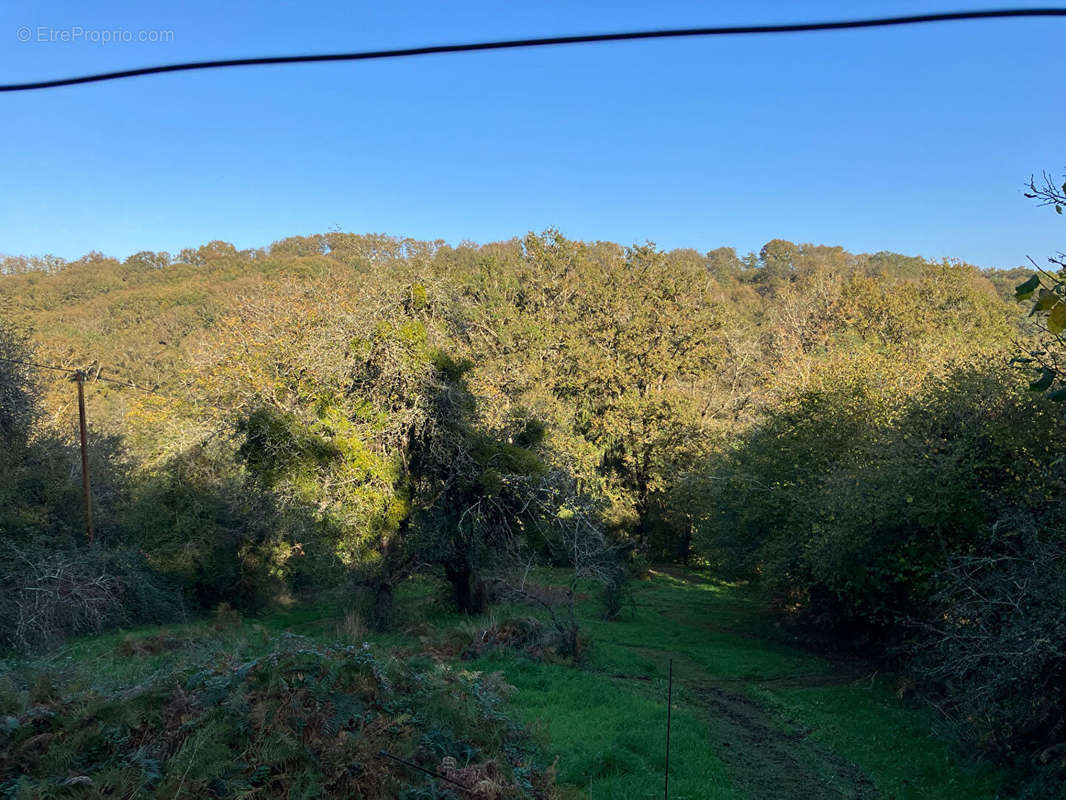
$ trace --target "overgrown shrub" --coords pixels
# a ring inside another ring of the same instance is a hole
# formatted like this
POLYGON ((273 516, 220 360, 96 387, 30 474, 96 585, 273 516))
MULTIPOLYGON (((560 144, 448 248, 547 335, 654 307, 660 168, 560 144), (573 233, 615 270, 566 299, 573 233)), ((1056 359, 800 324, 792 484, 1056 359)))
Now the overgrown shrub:
MULTIPOLYGON (((1027 766, 1050 786, 1057 775, 1056 791, 1060 791, 1066 776, 1066 535, 1036 532, 1031 520, 1015 518, 1002 521, 976 553, 954 555, 938 576, 939 586, 929 618, 917 622, 920 632, 904 651, 912 657, 912 670, 931 691, 934 702, 955 724, 957 733, 984 752, 1027 766)), ((1042 795, 1035 783, 1028 796, 1058 797, 1057 793, 1042 795)))
POLYGON ((208 610, 223 602, 245 612, 257 609, 288 590, 290 577, 305 554, 313 560, 320 552, 313 537, 301 535, 313 531, 311 523, 301 520, 297 512, 281 514, 273 498, 247 479, 227 446, 216 444, 208 446, 195 446, 179 454, 141 478, 133 491, 133 500, 124 517, 122 535, 124 540, 143 549, 153 566, 183 586, 193 610, 208 610))
POLYGON ((9 717, 0 728, 0 792, 11 798, 61 797, 75 791, 92 796, 191 798, 396 797, 443 796, 446 783, 424 775, 417 767, 453 778, 476 777, 472 796, 486 798, 552 798, 550 771, 538 766, 525 733, 503 713, 502 701, 510 689, 498 676, 430 664, 406 666, 362 647, 324 648, 294 637, 278 642, 276 650, 244 663, 220 663, 160 675, 117 693, 86 692, 77 697, 59 695, 9 717))
POLYGON ((1037 512, 1057 493, 1056 461, 1066 424, 1050 403, 1017 390, 1012 374, 1001 368, 961 365, 944 378, 932 378, 904 395, 872 392, 870 378, 853 376, 844 382, 802 394, 749 433, 694 480, 693 492, 703 511, 698 523, 698 541, 709 559, 745 576, 759 575, 784 605, 824 628, 879 640, 898 630, 903 619, 926 616, 937 573, 952 555, 965 553, 990 534, 996 518, 1012 509, 1037 512))
POLYGON ((180 591, 151 568, 140 554, 131 550, 96 547, 59 550, 24 549, 8 543, 0 551, 0 648, 35 649, 54 644, 72 635, 98 632, 118 625, 168 622, 183 618, 184 612, 180 591))

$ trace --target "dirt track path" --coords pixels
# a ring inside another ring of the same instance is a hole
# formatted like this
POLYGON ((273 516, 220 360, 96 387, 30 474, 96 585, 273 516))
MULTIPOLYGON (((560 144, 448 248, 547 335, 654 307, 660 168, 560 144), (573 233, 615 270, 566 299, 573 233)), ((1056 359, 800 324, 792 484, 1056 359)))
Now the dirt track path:
MULTIPOLYGON (((712 750, 725 766, 734 787, 750 800, 876 800, 883 797, 872 781, 860 767, 835 753, 811 736, 813 732, 773 712, 744 691, 751 681, 711 678, 704 675, 696 676, 686 658, 673 657, 684 677, 675 677, 675 704, 699 708, 707 714, 708 737, 712 750)), ((849 676, 825 674, 785 679, 770 679, 758 683, 767 685, 816 686, 849 681, 849 676)), ((649 680, 643 677, 615 674, 614 678, 649 680)))
MULTIPOLYGON (((859 677, 859 673, 839 664, 823 672, 756 678, 729 678, 708 673, 700 664, 680 654, 651 648, 633 648, 661 662, 668 656, 674 659, 675 692, 679 689, 683 704, 705 710, 709 729, 708 737, 714 753, 724 764, 735 787, 745 796, 755 800, 875 800, 883 796, 866 773, 857 765, 835 753, 811 735, 815 732, 772 710, 747 693, 754 686, 769 688, 830 686, 848 683, 859 677)), ((700 620, 673 618, 676 623, 743 637, 746 633, 735 626, 715 626, 712 613, 700 620)), ((676 577, 692 581, 693 575, 677 573, 676 577)))
POLYGON ((762 800, 806 800, 871 799, 880 797, 871 780, 856 766, 809 738, 810 731, 790 732, 757 702, 738 692, 711 686, 700 687, 686 686, 686 695, 706 709, 709 716, 710 738, 716 754, 726 765, 734 785, 750 797, 762 800))

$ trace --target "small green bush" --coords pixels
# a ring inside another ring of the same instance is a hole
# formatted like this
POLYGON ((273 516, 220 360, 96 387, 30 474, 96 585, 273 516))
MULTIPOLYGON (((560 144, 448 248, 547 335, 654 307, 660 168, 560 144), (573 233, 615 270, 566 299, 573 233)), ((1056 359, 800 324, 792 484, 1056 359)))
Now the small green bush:
POLYGON ((178 455, 138 481, 127 513, 123 516, 122 539, 143 549, 153 566, 183 587, 192 609, 206 611, 224 602, 244 612, 259 609, 284 590, 291 545, 286 541, 287 525, 272 498, 244 477, 228 449, 218 446, 210 448, 194 447, 178 455))

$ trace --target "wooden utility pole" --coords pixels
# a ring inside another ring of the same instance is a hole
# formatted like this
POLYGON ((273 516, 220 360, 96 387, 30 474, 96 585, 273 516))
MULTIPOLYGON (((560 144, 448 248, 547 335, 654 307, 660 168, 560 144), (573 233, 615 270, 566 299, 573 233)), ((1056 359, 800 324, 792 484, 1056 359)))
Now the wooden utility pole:
POLYGON ((84 382, 85 374, 83 370, 78 370, 73 379, 77 382, 79 414, 80 440, 83 490, 86 513, 88 543, 93 544, 94 534, 92 514, 91 488, 88 461, 87 444, 87 431, 84 392, 84 382))

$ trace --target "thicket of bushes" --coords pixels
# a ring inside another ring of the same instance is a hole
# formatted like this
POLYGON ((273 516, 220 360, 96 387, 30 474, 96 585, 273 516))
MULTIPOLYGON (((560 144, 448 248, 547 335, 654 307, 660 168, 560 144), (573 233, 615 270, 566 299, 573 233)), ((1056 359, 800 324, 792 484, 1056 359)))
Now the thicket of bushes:
POLYGON ((56 644, 73 635, 91 633, 122 625, 170 622, 186 618, 186 607, 179 587, 152 568, 138 551, 127 548, 104 547, 51 549, 4 544, 0 558, 0 646, 28 651, 56 644))
MULTIPOLYGON (((12 355, 0 373, 5 400, 5 437, 11 441, 2 465, 10 494, 0 526, 9 549, 0 555, 0 621, 8 621, 0 645, 28 648, 119 623, 167 621, 185 610, 196 615, 222 602, 246 612, 287 595, 313 595, 339 586, 370 595, 366 617, 379 629, 392 623, 392 594, 399 583, 418 571, 436 570, 452 584, 455 606, 463 612, 483 612, 494 584, 533 559, 585 570, 594 561, 613 563, 622 551, 602 533, 601 518, 544 443, 545 426, 527 415, 513 415, 492 428, 484 422, 465 377, 471 365, 444 350, 441 326, 407 291, 407 296, 383 296, 384 309, 306 307, 299 295, 268 300, 268 308, 248 306, 237 320, 241 336, 262 337, 258 353, 226 339, 206 355, 196 378, 201 399, 213 400, 207 416, 199 403, 184 408, 152 395, 134 411, 131 441, 146 426, 171 425, 174 435, 157 440, 155 458, 128 459, 117 437, 92 436, 96 542, 87 546, 75 450, 40 423, 41 402, 34 372, 20 364, 36 358, 25 337, 0 329, 12 355), (560 544, 578 528, 596 548, 582 548, 579 557, 560 544)), ((625 570, 602 568, 594 575, 623 582, 625 570)))
POLYGON ((90 462, 98 477, 96 497, 102 513, 101 537, 109 546, 85 547, 85 520, 79 476, 71 470, 78 457, 68 443, 39 424, 42 411, 35 370, 27 365, 34 356, 26 335, 0 319, 0 433, 0 648, 32 648, 53 644, 73 634, 91 632, 120 623, 173 620, 184 615, 181 592, 155 571, 136 548, 121 545, 114 522, 117 510, 126 502, 123 461, 113 437, 97 438, 90 462))
POLYGON ((957 365, 946 375, 931 375, 914 387, 892 387, 891 365, 882 363, 879 372, 865 373, 863 363, 851 374, 824 376, 822 385, 797 396, 744 435, 710 464, 698 487, 706 505, 698 521, 698 540, 703 552, 729 569, 761 576, 786 605, 796 605, 810 621, 828 626, 855 626, 870 633, 892 628, 926 609, 929 592, 936 588, 934 576, 951 554, 976 552, 998 531, 998 522, 1020 511, 1051 524, 1064 472, 1058 457, 1066 426, 1059 407, 1020 388, 1017 375, 1002 367, 975 364, 957 365))

